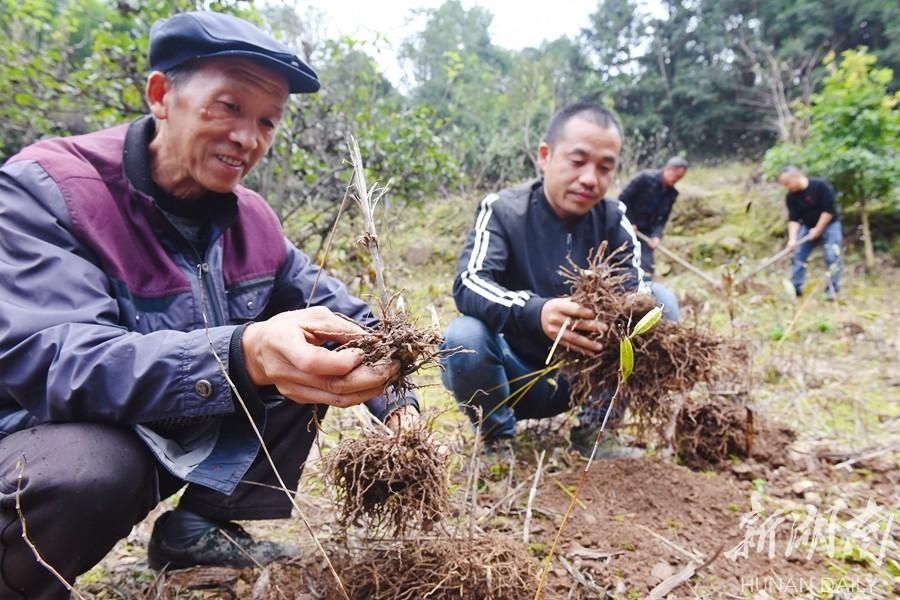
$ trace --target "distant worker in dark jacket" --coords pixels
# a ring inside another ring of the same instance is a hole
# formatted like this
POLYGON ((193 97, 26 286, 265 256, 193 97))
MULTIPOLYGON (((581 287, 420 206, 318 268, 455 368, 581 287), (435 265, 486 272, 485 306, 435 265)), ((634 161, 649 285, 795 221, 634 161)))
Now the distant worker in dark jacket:
POLYGON ((791 281, 797 296, 802 295, 807 271, 807 262, 814 247, 821 245, 823 251, 827 272, 825 295, 827 299, 836 299, 840 288, 840 278, 842 267, 842 232, 833 188, 828 182, 822 179, 808 177, 798 167, 786 167, 778 177, 778 182, 787 189, 786 200, 788 215, 788 246, 793 252, 791 281), (799 242, 808 235, 808 241, 799 242))
POLYGON ((0 598, 68 598, 66 587, 37 560, 27 541, 69 582, 93 566, 163 499, 184 488, 176 509, 157 518, 148 550, 151 567, 181 568, 196 565, 254 566, 291 553, 293 549, 253 539, 231 520, 287 518, 292 510, 252 428, 257 427, 287 487, 294 490, 326 406, 345 407, 362 403, 392 426, 417 420, 415 398, 383 394, 397 365, 364 366, 359 351, 331 349, 376 322, 369 307, 328 274, 323 276, 309 258, 286 239, 275 215, 263 198, 239 184, 271 146, 290 93, 313 93, 320 87, 315 72, 286 48, 244 20, 209 12, 182 13, 156 23, 151 30, 146 98, 151 114, 128 124, 84 136, 45 140, 23 149, 0 169, 0 598))
POLYGON ((654 252, 663 237, 663 233, 678 194, 675 184, 683 178, 688 168, 688 162, 680 157, 672 157, 661 170, 643 170, 632 178, 619 195, 619 200, 626 206, 628 218, 637 231, 650 239, 649 243, 640 239, 642 267, 646 276, 651 279, 654 272, 654 252))
MULTIPOLYGON (((591 356, 601 348, 584 334, 605 330, 607 325, 587 308, 574 302, 558 269, 571 263, 586 268, 589 254, 607 241, 609 251, 623 247, 616 267, 628 276, 625 292, 638 290, 642 285, 640 259, 633 230, 621 202, 603 198, 618 168, 622 139, 620 126, 609 110, 593 104, 574 104, 559 111, 552 119, 537 155, 544 178, 485 197, 478 206, 475 222, 459 258, 453 292, 461 316, 450 324, 445 334, 445 347, 463 347, 473 352, 455 354, 444 362, 443 382, 475 426, 480 408, 482 437, 488 451, 509 454, 518 419, 551 417, 571 409, 568 384, 554 373, 544 375, 522 396, 523 387, 533 384, 532 374, 543 369, 548 352, 568 318, 572 324, 559 339, 562 346, 591 356)), ((584 409, 570 435, 574 447, 585 454, 591 450, 604 411, 584 409)), ((611 435, 603 444, 608 457, 634 455, 633 448, 620 447, 611 435)))

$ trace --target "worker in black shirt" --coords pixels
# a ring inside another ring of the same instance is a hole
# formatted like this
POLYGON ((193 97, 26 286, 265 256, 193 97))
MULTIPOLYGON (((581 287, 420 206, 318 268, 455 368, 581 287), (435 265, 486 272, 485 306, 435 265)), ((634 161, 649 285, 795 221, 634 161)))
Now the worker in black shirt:
POLYGON ((650 243, 641 240, 641 252, 642 268, 648 278, 652 278, 654 267, 654 251, 659 244, 673 205, 678 195, 675 184, 683 178, 688 168, 688 162, 680 157, 672 157, 662 169, 641 171, 629 182, 619 195, 619 200, 627 207, 627 215, 636 230, 650 238, 650 243))
POLYGON ((676 297, 673 292, 657 282, 652 282, 654 270, 654 252, 660 241, 678 192, 674 185, 683 178, 688 168, 688 162, 680 157, 672 157, 662 169, 641 171, 628 183, 620 194, 619 199, 627 209, 627 215, 635 231, 642 233, 650 239, 649 243, 640 238, 641 268, 653 294, 664 308, 666 318, 675 321, 680 319, 680 311, 676 297))
POLYGON ((822 245, 827 271, 828 280, 825 291, 826 298, 830 300, 836 299, 839 289, 839 282, 842 265, 841 257, 842 233, 833 189, 829 183, 821 179, 808 177, 798 167, 786 167, 778 177, 778 182, 788 190, 786 201, 788 212, 788 248, 794 251, 791 281, 798 297, 802 294, 807 268, 807 260, 814 247, 818 245, 822 245), (797 243, 808 234, 810 238, 802 243, 797 243))

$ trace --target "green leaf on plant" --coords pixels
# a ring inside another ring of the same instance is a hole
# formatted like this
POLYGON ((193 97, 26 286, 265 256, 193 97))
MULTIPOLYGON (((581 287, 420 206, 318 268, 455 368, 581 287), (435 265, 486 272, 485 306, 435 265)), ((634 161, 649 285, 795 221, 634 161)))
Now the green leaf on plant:
POLYGON ((662 316, 662 310, 659 306, 655 307, 641 318, 635 326, 633 331, 630 337, 640 335, 651 329, 660 319, 662 316))
POLYGON ((632 343, 629 338, 623 338, 620 342, 620 371, 622 375, 623 384, 627 380, 633 371, 634 365, 634 356, 632 343))

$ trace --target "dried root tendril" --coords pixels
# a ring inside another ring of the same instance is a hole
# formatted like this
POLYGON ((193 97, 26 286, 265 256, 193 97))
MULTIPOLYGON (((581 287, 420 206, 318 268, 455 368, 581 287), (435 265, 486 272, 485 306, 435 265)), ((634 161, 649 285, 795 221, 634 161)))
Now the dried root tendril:
POLYGON ((439 364, 440 359, 460 351, 460 349, 439 349, 443 337, 435 327, 418 328, 404 311, 391 310, 398 296, 396 294, 382 310, 384 316, 377 327, 348 341, 342 348, 358 348, 364 351, 364 364, 372 365, 396 360, 400 366, 399 372, 389 383, 400 395, 416 387, 410 379, 411 375, 426 366, 439 364))

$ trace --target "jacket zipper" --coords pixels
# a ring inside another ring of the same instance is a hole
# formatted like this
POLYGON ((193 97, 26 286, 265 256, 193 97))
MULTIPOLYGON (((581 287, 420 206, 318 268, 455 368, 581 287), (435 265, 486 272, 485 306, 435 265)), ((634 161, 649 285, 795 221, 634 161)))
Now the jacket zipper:
POLYGON ((572 233, 568 232, 566 238, 566 244, 567 258, 571 259, 572 255, 573 244, 573 240, 572 233))
MULTIPOLYGON (((206 300, 203 304, 208 305, 215 321, 209 325, 213 326, 220 326, 226 324, 225 319, 218 302, 215 287, 209 276, 204 277, 204 274, 209 274, 209 266, 207 261, 198 263, 198 278, 201 288, 201 292, 206 300)), ((201 304, 201 311, 205 307, 201 304)), ((198 258, 201 258, 198 253, 198 258)))
MULTIPOLYGON (((165 213, 164 211, 159 211, 165 220, 173 230, 192 250, 197 261, 196 265, 198 282, 201 288, 200 292, 203 296, 203 301, 201 304, 201 314, 209 320, 210 315, 206 315, 204 309, 207 304, 210 306, 214 322, 209 323, 210 326, 217 326, 226 325, 225 317, 219 305, 214 286, 208 277, 203 276, 204 273, 209 273, 209 265, 205 258, 194 248, 190 242, 172 222, 165 213)), ((218 235, 211 235, 207 249, 207 255, 218 237, 218 235)))

